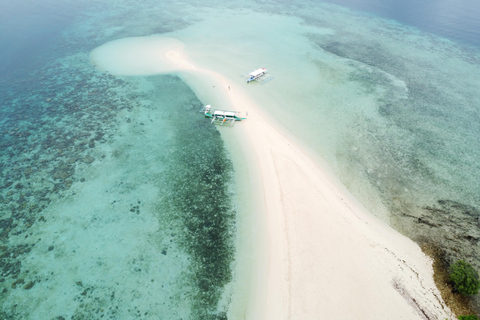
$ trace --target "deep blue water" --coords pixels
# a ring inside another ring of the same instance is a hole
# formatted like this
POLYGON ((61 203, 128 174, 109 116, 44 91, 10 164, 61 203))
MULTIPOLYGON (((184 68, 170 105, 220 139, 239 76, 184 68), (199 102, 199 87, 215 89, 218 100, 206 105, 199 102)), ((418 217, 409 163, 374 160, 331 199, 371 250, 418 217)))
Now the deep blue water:
POLYGON ((401 0, 328 0, 327 2, 333 3, 353 9, 370 13, 386 18, 395 20, 403 24, 417 28, 423 31, 439 35, 454 41, 477 47, 480 47, 480 1, 476 0, 401 0))
POLYGON ((64 54, 59 52, 57 54, 51 50, 53 45, 57 42, 60 34, 74 19, 79 12, 84 6, 84 2, 80 3, 73 3, 21 1, 9 2, 1 1, 0 20, 0 72, 4 74, 8 73, 7 70, 20 69, 42 65, 47 61, 64 54), (48 54, 48 58, 44 57, 48 54))

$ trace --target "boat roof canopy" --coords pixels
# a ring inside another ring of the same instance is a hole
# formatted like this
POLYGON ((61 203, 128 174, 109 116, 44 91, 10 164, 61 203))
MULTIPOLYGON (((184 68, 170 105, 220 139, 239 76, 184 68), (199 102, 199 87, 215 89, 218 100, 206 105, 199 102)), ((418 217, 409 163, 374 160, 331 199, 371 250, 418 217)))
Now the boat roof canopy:
POLYGON ((227 111, 216 111, 215 110, 214 115, 219 115, 233 117, 235 116, 235 112, 227 111))
POLYGON ((255 70, 250 73, 251 76, 256 76, 261 75, 261 74, 266 72, 267 71, 266 68, 260 68, 256 70, 255 70))

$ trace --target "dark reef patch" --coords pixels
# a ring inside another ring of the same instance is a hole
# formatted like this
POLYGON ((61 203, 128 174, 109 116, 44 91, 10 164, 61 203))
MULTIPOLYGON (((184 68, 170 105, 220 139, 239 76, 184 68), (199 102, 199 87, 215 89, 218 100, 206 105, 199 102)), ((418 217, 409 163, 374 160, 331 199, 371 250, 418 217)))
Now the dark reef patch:
MULTIPOLYGON (((171 212, 176 223, 182 231, 177 237, 181 247, 191 256, 191 281, 193 285, 192 299, 193 306, 192 319, 227 319, 223 312, 218 310, 218 304, 225 285, 231 281, 232 273, 231 266, 234 256, 235 218, 235 209, 233 204, 234 184, 233 166, 217 128, 199 114, 199 117, 192 117, 188 124, 173 127, 172 144, 169 155, 170 169, 166 170, 163 185, 167 187, 160 192, 164 196, 160 210, 171 212)), ((201 105, 193 96, 191 102, 184 105, 184 109, 177 110, 178 113, 190 112, 194 115, 201 105)), ((164 250, 165 256, 168 250, 164 250)))
POLYGON ((422 208, 416 215, 405 215, 405 218, 410 219, 415 223, 415 233, 423 235, 418 240, 424 238, 429 239, 435 243, 440 244, 444 254, 444 259, 448 264, 452 264, 458 260, 464 260, 469 262, 478 270, 480 270, 480 212, 475 208, 455 201, 447 200, 439 200, 436 204, 422 208))
MULTIPOLYGON (((88 178, 81 175, 83 170, 95 160, 89 153, 96 151, 86 148, 92 139, 99 144, 104 143, 114 135, 116 124, 115 114, 122 109, 130 109, 137 103, 121 94, 128 85, 125 81, 97 72, 89 63, 87 55, 80 54, 74 58, 84 62, 68 64, 68 59, 51 64, 9 82, 8 86, 0 86, 0 213, 0 239, 2 243, 2 252, 0 257, 2 294, 8 294, 8 290, 31 289, 39 279, 27 280, 29 270, 22 269, 22 260, 35 244, 35 240, 30 238, 28 231, 36 222, 46 222, 41 213, 53 200, 63 197, 74 182, 88 178), (92 90, 100 90, 104 94, 92 96, 88 94, 92 90), (12 236, 16 237, 14 244, 7 240, 12 236)), ((15 310, 3 310, 2 319, 18 319, 15 310)))

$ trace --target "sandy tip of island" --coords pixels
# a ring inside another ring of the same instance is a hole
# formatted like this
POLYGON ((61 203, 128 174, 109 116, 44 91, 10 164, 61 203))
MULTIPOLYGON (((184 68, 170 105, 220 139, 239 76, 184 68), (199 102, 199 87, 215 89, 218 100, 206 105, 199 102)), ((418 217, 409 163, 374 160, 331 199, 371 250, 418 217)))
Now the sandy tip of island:
POLYGON ((170 59, 166 58, 167 54, 174 56, 183 49, 184 45, 181 41, 173 38, 168 38, 155 35, 145 37, 135 37, 125 38, 109 42, 101 46, 96 48, 91 52, 90 57, 92 64, 96 65, 99 70, 108 72, 117 76, 129 76, 152 75, 174 72, 180 69, 188 69, 187 65, 171 63, 170 59))

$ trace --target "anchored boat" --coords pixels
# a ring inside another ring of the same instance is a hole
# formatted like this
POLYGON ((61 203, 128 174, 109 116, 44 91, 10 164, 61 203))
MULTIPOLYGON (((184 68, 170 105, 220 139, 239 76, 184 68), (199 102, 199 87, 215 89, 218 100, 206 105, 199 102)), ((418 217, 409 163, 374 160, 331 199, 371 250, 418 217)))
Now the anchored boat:
POLYGON ((254 70, 244 74, 241 76, 247 77, 247 78, 246 82, 249 83, 253 81, 256 81, 262 84, 263 84, 273 79, 273 76, 267 73, 269 71, 265 68, 260 68, 255 70, 254 70))
POLYGON ((224 123, 231 124, 233 125, 236 121, 240 121, 245 120, 248 118, 243 118, 239 116, 239 112, 238 111, 234 111, 218 110, 212 108, 210 104, 201 108, 200 112, 204 113, 205 117, 211 119, 211 123, 214 124, 218 124, 223 125, 224 123))

